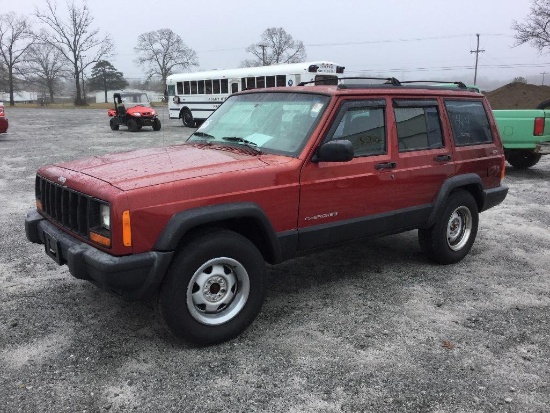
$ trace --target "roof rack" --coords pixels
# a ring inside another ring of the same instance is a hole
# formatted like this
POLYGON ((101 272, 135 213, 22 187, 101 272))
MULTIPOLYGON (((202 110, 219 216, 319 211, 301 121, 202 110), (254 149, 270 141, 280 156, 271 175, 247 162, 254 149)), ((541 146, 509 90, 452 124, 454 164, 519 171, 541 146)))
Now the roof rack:
MULTIPOLYGON (((400 81, 394 77, 339 77, 337 88, 342 89, 371 88, 404 87, 430 89, 458 89, 466 91, 472 91, 480 93, 480 89, 474 85, 467 85, 461 81, 420 80, 400 81), (346 84, 341 82, 351 80, 374 80, 383 81, 383 83, 352 83, 346 84), (413 84, 423 84, 421 83, 429 84, 425 86, 415 85, 413 84)), ((323 83, 334 84, 335 78, 328 78, 326 79, 321 79, 299 83, 298 86, 303 86, 309 84, 318 84, 323 83)))
MULTIPOLYGON (((390 84, 393 86, 400 86, 401 82, 393 76, 388 78, 384 77, 343 77, 336 80, 340 81, 345 79, 346 80, 383 80, 385 85, 390 84)), ((323 79, 319 79, 305 82, 300 82, 297 86, 303 86, 309 84, 318 84, 323 82, 330 83, 335 81, 335 78, 327 78, 323 79)), ((342 84, 337 85, 340 87, 342 84)))

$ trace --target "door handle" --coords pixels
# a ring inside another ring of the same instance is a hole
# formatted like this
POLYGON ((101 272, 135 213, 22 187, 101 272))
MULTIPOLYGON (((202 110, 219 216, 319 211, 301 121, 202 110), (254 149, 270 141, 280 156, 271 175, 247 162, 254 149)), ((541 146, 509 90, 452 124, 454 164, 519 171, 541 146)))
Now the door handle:
POLYGON ((397 166, 396 162, 386 162, 384 163, 379 163, 375 166, 376 170, 387 169, 393 169, 397 166))
POLYGON ((435 156, 434 160, 439 162, 443 162, 450 161, 452 159, 451 155, 447 155, 449 154, 445 155, 441 155, 435 156))

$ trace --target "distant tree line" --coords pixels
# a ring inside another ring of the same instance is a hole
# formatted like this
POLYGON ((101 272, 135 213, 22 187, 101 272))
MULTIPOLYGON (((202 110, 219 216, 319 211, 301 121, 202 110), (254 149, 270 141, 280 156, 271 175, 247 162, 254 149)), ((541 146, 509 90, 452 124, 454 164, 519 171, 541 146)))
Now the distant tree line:
MULTIPOLYGON (((56 0, 45 0, 41 8, 36 7, 31 17, 10 12, 0 15, 0 91, 9 92, 9 105, 14 106, 14 94, 23 87, 41 91, 51 103, 71 82, 74 93, 74 104, 86 105, 86 91, 103 90, 108 101, 107 91, 132 85, 124 78, 124 74, 116 69, 108 59, 114 56, 114 43, 108 33, 103 34, 94 25, 94 19, 86 1, 67 0, 65 13, 58 11, 56 0)), ((185 44, 180 36, 170 29, 164 28, 139 35, 134 49, 138 57, 133 61, 145 71, 146 79, 132 84, 139 87, 152 87, 160 92, 165 89, 167 75, 180 71, 187 71, 199 65, 196 52, 185 44)), ((254 57, 242 62, 241 66, 256 66, 305 61, 306 53, 303 43, 294 39, 281 28, 268 28, 261 36, 260 42, 251 45, 245 50, 254 57)))

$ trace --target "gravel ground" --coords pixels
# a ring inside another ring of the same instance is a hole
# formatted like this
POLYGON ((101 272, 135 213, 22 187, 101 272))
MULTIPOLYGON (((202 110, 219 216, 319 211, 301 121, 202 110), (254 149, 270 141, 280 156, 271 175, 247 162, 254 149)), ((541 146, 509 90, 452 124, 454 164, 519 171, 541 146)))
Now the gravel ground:
POLYGON ((72 278, 65 266, 60 267, 44 254, 43 247, 25 241, 24 216, 33 207, 34 173, 40 165, 103 153, 180 142, 190 133, 179 122, 167 120, 166 110, 161 109, 162 130, 154 133, 149 127, 137 133, 110 131, 105 110, 7 108, 10 133, 0 136, 0 411, 5 412, 180 412, 259 411, 282 412, 550 412, 550 214, 550 155, 526 172, 507 168, 508 197, 503 204, 480 215, 480 231, 471 253, 459 264, 443 267, 430 263, 420 254, 415 231, 371 241, 362 241, 297 259, 269 268, 269 293, 261 315, 246 332, 230 343, 199 349, 173 340, 157 320, 151 302, 125 303, 86 282, 72 278))

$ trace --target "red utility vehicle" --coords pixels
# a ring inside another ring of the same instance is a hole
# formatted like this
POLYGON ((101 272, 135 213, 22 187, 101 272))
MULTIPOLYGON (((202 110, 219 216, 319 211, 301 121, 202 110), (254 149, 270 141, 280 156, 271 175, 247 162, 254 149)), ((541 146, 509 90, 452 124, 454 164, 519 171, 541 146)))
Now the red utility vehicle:
POLYGON ((161 128, 161 123, 155 110, 151 106, 140 103, 127 107, 123 101, 120 93, 114 93, 114 109, 108 109, 108 116, 111 117, 110 122, 110 126, 112 130, 119 130, 119 126, 122 125, 127 126, 130 132, 134 132, 141 129, 144 126, 152 126, 154 131, 159 131, 161 128))
POLYGON ((167 326, 178 337, 202 344, 216 343, 233 338, 247 328, 261 310, 267 287, 265 263, 276 264, 324 246, 417 229, 420 248, 430 260, 444 265, 458 262, 468 254, 476 237, 480 213, 504 201, 508 188, 502 185, 505 172, 504 150, 486 97, 458 82, 458 88, 404 85, 392 77, 383 84, 344 84, 329 86, 257 89, 231 95, 184 144, 91 158, 42 167, 37 172, 35 188, 37 210, 28 213, 25 224, 28 240, 45 245, 46 253, 59 264, 67 264, 72 275, 91 282, 127 300, 158 298, 158 308, 167 326))
POLYGON ((5 118, 5 114, 3 102, 0 101, 0 133, 6 133, 9 125, 8 120, 9 119, 5 118))

